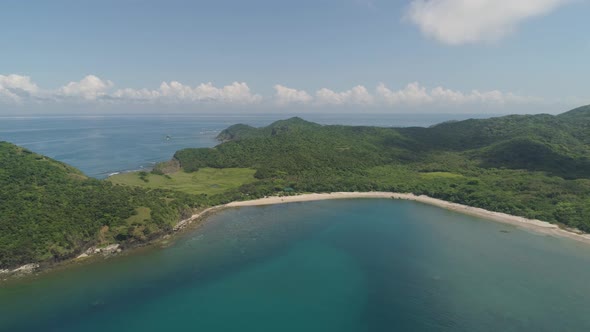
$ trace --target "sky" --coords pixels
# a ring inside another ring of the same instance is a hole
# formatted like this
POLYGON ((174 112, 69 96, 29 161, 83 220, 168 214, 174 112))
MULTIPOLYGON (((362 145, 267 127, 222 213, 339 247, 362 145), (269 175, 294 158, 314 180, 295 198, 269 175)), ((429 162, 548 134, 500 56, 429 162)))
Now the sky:
POLYGON ((131 0, 21 1, 5 0, 0 3, 0 92, 0 114, 61 114, 213 112, 296 112, 445 113, 558 113, 590 102, 590 60, 590 0, 284 0, 149 1, 131 0))

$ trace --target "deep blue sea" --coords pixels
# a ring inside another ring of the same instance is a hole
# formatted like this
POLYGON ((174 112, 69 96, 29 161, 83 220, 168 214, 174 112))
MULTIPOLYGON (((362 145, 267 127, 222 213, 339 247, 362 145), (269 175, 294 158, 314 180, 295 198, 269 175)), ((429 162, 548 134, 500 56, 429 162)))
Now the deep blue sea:
MULTIPOLYGON (((76 264, 31 278, 0 284, 0 331, 224 331, 304 331, 308 332, 389 331, 590 331, 590 246, 570 240, 552 237, 414 202, 380 199, 356 199, 283 204, 272 206, 229 209, 213 215, 200 228, 181 234, 165 248, 148 248, 99 262, 76 264)), ((112 172, 148 167, 155 162, 169 159, 178 148, 215 145, 214 137, 220 130, 236 122, 265 126, 279 116, 188 116, 156 117, 107 116, 103 117, 0 118, 0 139, 10 141, 71 164, 96 177, 103 177, 112 172)), ((374 124, 389 126, 428 125, 453 118, 385 117, 317 117, 313 120, 321 123, 374 124)))

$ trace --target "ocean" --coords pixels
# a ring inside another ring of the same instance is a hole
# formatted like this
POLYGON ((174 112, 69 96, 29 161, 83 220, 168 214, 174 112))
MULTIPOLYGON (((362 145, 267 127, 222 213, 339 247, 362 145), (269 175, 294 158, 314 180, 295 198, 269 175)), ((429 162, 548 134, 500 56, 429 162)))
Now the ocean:
MULTIPOLYGON (((0 331, 323 331, 589 331, 590 327, 587 305, 590 301, 590 246, 572 240, 552 237, 415 202, 380 199, 356 199, 283 204, 272 206, 229 209, 213 215, 199 228, 183 233, 164 248, 145 248, 130 254, 88 264, 75 264, 31 278, 0 284, 0 331)), ((9 141, 75 166, 91 176, 103 178, 112 173, 150 167, 155 162, 167 160, 180 148, 214 146, 217 132, 238 121, 260 127, 285 116, 105 116, 0 118, 0 140, 9 141)), ((426 126, 454 118, 401 115, 364 117, 315 115, 311 120, 323 123, 357 124, 392 126, 426 126)))

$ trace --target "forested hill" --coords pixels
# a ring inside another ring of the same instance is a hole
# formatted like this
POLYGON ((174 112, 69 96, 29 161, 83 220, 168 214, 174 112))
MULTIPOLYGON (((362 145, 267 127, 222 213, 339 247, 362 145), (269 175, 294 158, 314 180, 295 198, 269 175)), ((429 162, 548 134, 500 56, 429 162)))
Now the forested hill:
POLYGON ((195 201, 180 193, 153 191, 149 192, 139 188, 115 186, 108 182, 89 178, 74 168, 59 162, 5 142, 0 142, 0 269, 36 262, 52 262, 74 257, 90 246, 115 243, 130 244, 146 241, 167 231, 179 220, 182 213, 190 209, 195 201))
POLYGON ((514 115, 481 120, 470 120, 444 123, 428 128, 387 128, 360 126, 319 125, 299 118, 278 121, 266 127, 256 128, 245 125, 234 125, 221 132, 218 138, 224 143, 209 149, 187 149, 176 152, 175 157, 186 171, 195 171, 203 167, 254 167, 259 183, 246 185, 234 195, 258 195, 289 191, 352 191, 382 190, 423 194, 473 206, 560 223, 590 231, 590 107, 584 107, 557 116, 547 115, 514 115))

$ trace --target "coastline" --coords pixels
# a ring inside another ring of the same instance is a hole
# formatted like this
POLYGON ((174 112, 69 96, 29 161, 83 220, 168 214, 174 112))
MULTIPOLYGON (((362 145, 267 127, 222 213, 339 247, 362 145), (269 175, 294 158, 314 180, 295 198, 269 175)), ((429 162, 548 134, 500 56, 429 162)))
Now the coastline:
POLYGON ((331 193, 313 193, 290 196, 272 196, 259 199, 244 201, 236 201, 221 205, 208 208, 199 213, 195 214, 189 218, 181 221, 174 227, 174 231, 180 231, 193 222, 208 216, 212 212, 227 208, 270 205, 324 200, 339 199, 372 198, 396 199, 414 201, 477 217, 526 229, 541 234, 570 239, 590 244, 590 234, 583 233, 561 228, 557 225, 548 222, 535 219, 531 219, 499 212, 490 211, 480 208, 450 202, 434 198, 424 195, 417 195, 405 193, 381 192, 335 192, 331 193))
MULTIPOLYGON (((199 225, 192 225, 196 222, 204 220, 212 214, 228 208, 233 208, 270 205, 338 199, 357 199, 361 198, 407 200, 426 204, 452 211, 529 230, 538 234, 566 238, 590 244, 590 234, 561 228, 555 224, 539 220, 526 218, 450 202, 423 195, 418 195, 407 193, 379 192, 335 192, 331 193, 311 193, 288 196, 271 196, 258 199, 243 201, 236 201, 207 208, 186 219, 179 221, 173 228, 173 235, 189 228, 193 229, 199 225)), ((32 275, 53 270, 57 267, 66 265, 70 263, 77 263, 101 256, 108 257, 114 254, 90 253, 92 254, 83 254, 73 259, 60 262, 52 266, 41 267, 40 264, 27 264, 12 270, 0 270, 0 282, 7 281, 10 277, 32 275)), ((137 247, 133 247, 123 251, 126 254, 134 250, 148 246, 155 245, 163 240, 167 240, 171 235, 167 234, 137 247)))

